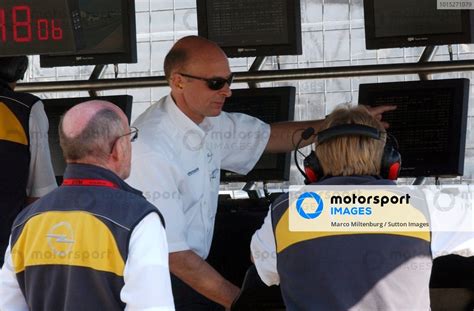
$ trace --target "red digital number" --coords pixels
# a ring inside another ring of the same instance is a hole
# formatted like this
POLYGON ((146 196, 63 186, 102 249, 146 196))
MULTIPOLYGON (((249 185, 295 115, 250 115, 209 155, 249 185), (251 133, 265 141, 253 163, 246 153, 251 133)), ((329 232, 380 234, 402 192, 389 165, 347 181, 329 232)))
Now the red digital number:
POLYGON ((49 39, 49 23, 47 19, 38 19, 37 22, 37 36, 40 41, 44 41, 49 39))
POLYGON ((3 42, 7 41, 6 40, 6 30, 5 11, 6 10, 2 9, 0 11, 0 37, 3 42))
POLYGON ((53 40, 61 40, 63 37, 63 31, 61 27, 59 26, 56 27, 55 24, 55 19, 51 20, 52 34, 52 35, 53 40))
MULTIPOLYGON (((61 27, 61 20, 49 19, 41 18, 32 20, 31 9, 29 5, 20 5, 11 7, 11 24, 13 32, 13 40, 16 42, 31 42, 33 38, 42 41, 50 40, 51 39, 57 41, 63 39, 63 30, 61 27), (36 26, 36 31, 34 30, 34 26, 36 26), (33 35, 32 32, 36 32, 33 35)), ((0 7, 0 42, 7 42, 7 26, 6 9, 0 7)))
POLYGON ((27 6, 16 6, 12 8, 13 26, 13 36, 15 41, 18 42, 27 42, 31 41, 31 12, 29 7, 27 6), (26 15, 26 20, 20 21, 18 21, 18 13, 22 11, 24 11, 26 15), (20 30, 23 26, 26 31, 26 36, 20 37, 19 34, 19 28, 20 30))

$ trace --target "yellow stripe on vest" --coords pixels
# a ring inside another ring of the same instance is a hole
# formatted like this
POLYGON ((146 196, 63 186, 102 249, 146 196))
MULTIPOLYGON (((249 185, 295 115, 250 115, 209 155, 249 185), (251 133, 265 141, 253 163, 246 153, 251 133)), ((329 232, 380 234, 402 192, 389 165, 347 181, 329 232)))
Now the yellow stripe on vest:
POLYGON ((12 111, 2 102, 0 102, 0 140, 4 140, 14 142, 25 145, 28 145, 28 141, 27 136, 23 127, 20 122, 12 111))
POLYGON ((107 226, 95 216, 86 212, 78 211, 62 212, 52 211, 43 213, 33 217, 25 224, 24 228, 12 249, 12 256, 15 272, 20 274, 26 267, 44 265, 64 265, 85 267, 100 271, 110 272, 123 277, 124 265, 124 260, 118 249, 115 238, 107 226))
MULTIPOLYGON (((277 253, 279 253, 288 247, 295 244, 309 240, 323 237, 347 235, 364 234, 383 234, 378 232, 364 232, 360 231, 352 232, 341 232, 343 231, 326 232, 319 231, 303 232, 289 231, 289 209, 287 209, 277 224, 275 231, 275 236, 277 253)), ((395 235, 411 237, 421 239, 429 242, 431 239, 429 231, 410 232, 402 231, 393 232, 389 231, 382 233, 385 234, 395 235)))

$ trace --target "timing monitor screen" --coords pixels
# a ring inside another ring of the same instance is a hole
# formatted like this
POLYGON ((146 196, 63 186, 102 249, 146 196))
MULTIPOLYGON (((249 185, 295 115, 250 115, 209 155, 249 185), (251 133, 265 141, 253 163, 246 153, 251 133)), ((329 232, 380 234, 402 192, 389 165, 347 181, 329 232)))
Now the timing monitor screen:
POLYGON ((229 57, 259 56, 272 55, 290 55, 301 54, 301 28, 300 5, 299 0, 242 0, 238 1, 228 0, 197 0, 198 20, 198 34, 219 44, 229 57))
MULTIPOLYGON (((276 87, 271 88, 236 89, 232 91, 232 96, 226 100, 223 110, 227 112, 238 112, 247 114, 258 118, 267 123, 290 121, 294 119, 295 91, 295 87, 276 87)), ((228 171, 223 170, 221 174, 221 182, 228 182, 268 181, 282 181, 289 180, 290 162, 290 153, 283 153, 281 154, 263 154, 252 171, 245 175, 241 175, 228 171)))
POLYGON ((402 158, 402 167, 400 176, 407 177, 442 176, 463 176, 468 102, 469 96, 469 79, 450 79, 445 80, 418 81, 370 84, 360 84, 359 89, 359 103, 371 106, 378 106, 386 104, 396 105, 397 109, 383 114, 383 120, 390 124, 388 132, 396 138, 402 158))
POLYGON ((126 62, 136 62, 136 39, 135 18, 134 1, 124 0, 64 0, 68 3, 76 44, 76 53, 65 53, 60 56, 50 56, 46 55, 40 57, 41 67, 47 67, 79 65, 104 64, 126 62))
POLYGON ((460 21, 461 11, 457 10, 438 10, 436 1, 428 0, 419 0, 415 1, 409 0, 377 0, 374 1, 375 23, 375 31, 376 37, 382 37, 404 35, 417 35, 435 33, 454 33, 462 30, 460 21))
POLYGON ((92 99, 96 99, 105 100, 113 103, 123 110, 130 123, 133 97, 129 95, 120 95, 118 96, 85 97, 77 98, 71 98, 49 99, 42 100, 44 104, 45 111, 49 122, 49 144, 52 162, 55 175, 57 178, 62 178, 66 165, 63 156, 59 141, 59 134, 58 129, 60 118, 66 111, 75 105, 92 99))
POLYGON ((367 48, 378 48, 429 45, 471 42, 470 17, 471 13, 467 12, 467 10, 437 9, 437 1, 429 0, 399 0, 395 1, 391 0, 364 0, 364 12, 367 48))

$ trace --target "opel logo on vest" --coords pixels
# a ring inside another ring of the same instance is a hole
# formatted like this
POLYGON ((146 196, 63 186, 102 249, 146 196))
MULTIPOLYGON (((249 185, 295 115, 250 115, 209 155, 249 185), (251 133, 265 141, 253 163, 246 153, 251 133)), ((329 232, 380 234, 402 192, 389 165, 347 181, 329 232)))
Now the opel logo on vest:
POLYGON ((302 217, 306 219, 314 219, 318 217, 322 213, 323 209, 323 202, 320 196, 313 192, 305 192, 299 196, 296 203, 296 207, 298 214, 302 217))
POLYGON ((74 242, 73 231, 71 224, 67 222, 63 221, 58 223, 51 227, 47 235, 47 241, 50 248, 57 256, 63 257, 67 255, 71 250, 74 242))

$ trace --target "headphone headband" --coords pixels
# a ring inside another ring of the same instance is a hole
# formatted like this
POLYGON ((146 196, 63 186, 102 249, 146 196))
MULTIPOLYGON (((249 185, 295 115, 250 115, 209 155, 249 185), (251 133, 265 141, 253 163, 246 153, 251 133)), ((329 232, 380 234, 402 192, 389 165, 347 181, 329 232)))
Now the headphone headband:
MULTIPOLYGON (((388 133, 369 126, 358 124, 344 124, 331 127, 316 134, 318 145, 334 138, 345 136, 359 136, 368 137, 373 139, 380 140, 388 133)), ((381 161, 380 174, 385 179, 396 180, 400 171, 401 163, 401 155, 388 139, 385 143, 381 161)), ((315 152, 311 151, 309 155, 304 158, 304 171, 300 168, 296 159, 296 151, 295 154, 295 161, 299 170, 305 178, 305 184, 314 183, 324 176, 323 171, 315 152)), ((303 134, 310 131, 309 127, 303 133, 301 138, 297 145, 297 149, 303 139, 307 139, 306 135, 303 134)), ((313 129, 310 133, 314 133, 313 129)))
POLYGON ((318 144, 320 144, 337 137, 346 136, 363 136, 375 139, 380 140, 382 136, 382 132, 375 128, 369 126, 358 124, 343 124, 334 126, 322 131, 317 134, 317 139, 318 144))

